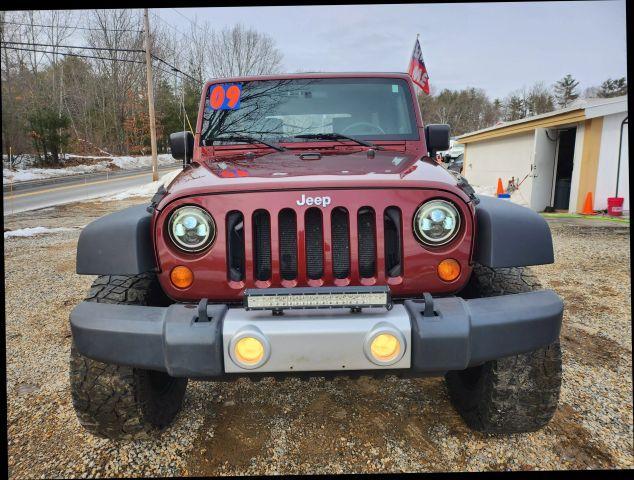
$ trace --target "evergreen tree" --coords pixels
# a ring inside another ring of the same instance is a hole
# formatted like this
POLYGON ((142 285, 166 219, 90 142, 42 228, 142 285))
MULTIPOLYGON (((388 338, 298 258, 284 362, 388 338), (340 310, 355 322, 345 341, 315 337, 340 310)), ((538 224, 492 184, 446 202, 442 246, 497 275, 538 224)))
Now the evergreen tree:
POLYGON ((573 101, 579 97, 577 89, 579 82, 574 79, 570 74, 568 74, 557 82, 554 87, 555 97, 557 103, 561 108, 565 108, 567 106, 573 101))
POLYGON ((622 78, 614 79, 609 78, 602 83, 596 95, 601 98, 607 98, 625 95, 627 95, 627 83, 625 77, 620 77, 622 78))
POLYGON ((512 121, 521 119, 526 116, 526 109, 524 101, 519 96, 515 95, 511 95, 508 99, 505 106, 505 121, 512 121))
POLYGON ((36 149, 45 163, 59 164, 59 155, 68 143, 69 137, 68 129, 70 121, 69 117, 65 115, 59 115, 57 111, 50 107, 42 107, 31 114, 28 118, 28 122, 31 129, 30 134, 36 149))

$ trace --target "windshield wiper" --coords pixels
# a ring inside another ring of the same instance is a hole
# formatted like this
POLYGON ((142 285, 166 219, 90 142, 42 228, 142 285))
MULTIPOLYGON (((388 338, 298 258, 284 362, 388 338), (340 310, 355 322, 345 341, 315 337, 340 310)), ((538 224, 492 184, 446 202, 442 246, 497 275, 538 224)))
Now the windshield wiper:
POLYGON ((246 135, 231 135, 233 136, 220 137, 216 137, 210 141, 239 141, 251 143, 259 143, 267 146, 281 152, 287 150, 286 148, 282 146, 272 142, 268 142, 258 138, 246 135))
POLYGON ((322 139, 326 140, 330 139, 335 140, 339 140, 343 139, 352 141, 360 145, 366 146, 378 150, 383 150, 384 148, 375 144, 349 136, 334 132, 332 133, 328 133, 306 134, 296 135, 292 138, 311 139, 322 139))

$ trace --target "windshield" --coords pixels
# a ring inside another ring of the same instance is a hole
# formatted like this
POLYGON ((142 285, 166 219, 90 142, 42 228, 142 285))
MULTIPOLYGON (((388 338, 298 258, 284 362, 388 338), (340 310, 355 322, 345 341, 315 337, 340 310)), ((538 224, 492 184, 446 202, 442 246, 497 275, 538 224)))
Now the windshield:
POLYGON ((384 140, 417 140, 418 136, 409 88, 405 80, 384 78, 336 78, 332 79, 296 79, 217 84, 211 85, 206 95, 201 136, 204 145, 221 142, 224 137, 227 143, 234 142, 228 137, 247 136, 278 142, 303 142, 308 139, 295 136, 335 133, 361 139, 384 140))

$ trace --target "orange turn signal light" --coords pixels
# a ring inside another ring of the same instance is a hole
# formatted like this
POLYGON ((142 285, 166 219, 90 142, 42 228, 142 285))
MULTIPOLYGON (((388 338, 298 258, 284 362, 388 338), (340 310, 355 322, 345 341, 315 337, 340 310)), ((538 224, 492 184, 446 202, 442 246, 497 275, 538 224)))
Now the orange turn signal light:
POLYGON ((437 268, 437 272, 439 277, 443 280, 448 282, 453 281, 459 277, 461 269, 460 270, 460 265, 456 260, 449 258, 450 259, 445 259, 440 262, 437 268))
POLYGON ((192 271, 188 267, 184 266, 177 266, 172 269, 170 274, 170 278, 173 285, 179 288, 186 288, 190 286, 193 282, 194 277, 192 271))

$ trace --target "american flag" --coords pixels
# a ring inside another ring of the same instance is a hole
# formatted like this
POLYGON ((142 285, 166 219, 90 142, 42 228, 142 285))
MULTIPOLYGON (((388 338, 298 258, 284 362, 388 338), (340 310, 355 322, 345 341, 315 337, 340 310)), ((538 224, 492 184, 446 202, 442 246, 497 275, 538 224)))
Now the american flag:
POLYGON ((418 39, 417 37, 409 66, 409 70, 408 72, 414 83, 420 87, 426 94, 430 94, 429 83, 429 76, 423 59, 422 50, 418 39))

